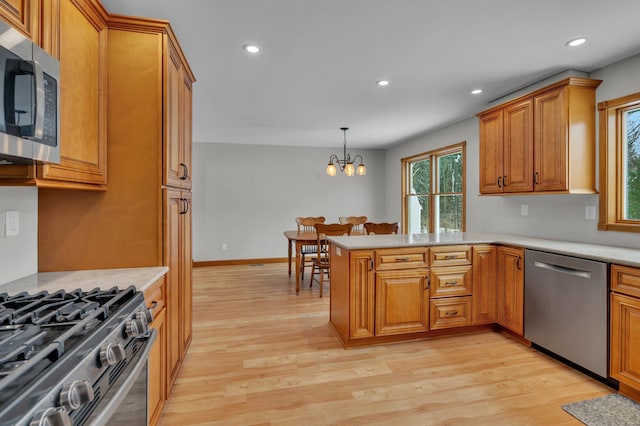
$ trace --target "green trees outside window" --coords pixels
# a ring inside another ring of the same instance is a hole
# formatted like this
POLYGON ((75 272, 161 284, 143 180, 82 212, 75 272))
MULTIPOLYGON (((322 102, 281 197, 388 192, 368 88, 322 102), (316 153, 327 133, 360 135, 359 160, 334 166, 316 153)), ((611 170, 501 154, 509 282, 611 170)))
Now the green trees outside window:
POLYGON ((628 220, 640 220, 640 109, 637 109, 626 112, 625 117, 626 141, 624 145, 625 149, 623 165, 624 169, 623 174, 626 187, 624 201, 624 218, 628 220))
POLYGON ((403 181, 403 230, 407 233, 436 233, 458 231, 464 231, 464 162, 465 142, 452 146, 402 159, 403 181))

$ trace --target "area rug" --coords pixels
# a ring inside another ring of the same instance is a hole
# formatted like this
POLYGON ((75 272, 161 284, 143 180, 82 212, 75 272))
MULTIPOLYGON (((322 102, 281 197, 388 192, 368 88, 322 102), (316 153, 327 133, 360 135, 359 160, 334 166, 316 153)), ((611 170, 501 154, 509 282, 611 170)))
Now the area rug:
POLYGON ((589 426, 635 426, 640 425, 640 404, 618 394, 612 394, 593 399, 566 404, 562 406, 563 409, 577 419, 589 426))

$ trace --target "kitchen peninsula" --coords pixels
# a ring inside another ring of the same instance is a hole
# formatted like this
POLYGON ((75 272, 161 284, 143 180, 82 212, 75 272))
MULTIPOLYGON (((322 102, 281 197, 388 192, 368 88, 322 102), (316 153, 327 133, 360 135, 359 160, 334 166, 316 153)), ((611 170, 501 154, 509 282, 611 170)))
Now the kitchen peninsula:
POLYGON ((531 249, 600 261, 630 267, 640 268, 640 250, 489 233, 452 233, 448 234, 380 235, 340 237, 331 237, 331 291, 330 322, 345 347, 359 346, 492 328, 497 324, 511 334, 523 340, 524 249, 531 249))

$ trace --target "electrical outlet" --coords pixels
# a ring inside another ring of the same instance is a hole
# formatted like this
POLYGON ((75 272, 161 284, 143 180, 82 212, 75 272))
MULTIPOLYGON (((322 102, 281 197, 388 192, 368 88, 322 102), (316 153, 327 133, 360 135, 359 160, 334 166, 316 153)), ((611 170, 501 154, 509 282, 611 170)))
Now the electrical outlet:
POLYGON ((228 247, 227 243, 225 242, 223 243, 222 244, 222 251, 227 251, 228 247))
POLYGON ((19 211, 15 210, 16 211, 6 211, 5 218, 5 237, 19 236, 19 211))
POLYGON ((528 205, 526 204, 522 204, 521 207, 521 216, 528 216, 528 205))
POLYGON ((596 206, 585 206, 585 220, 596 220, 596 206))

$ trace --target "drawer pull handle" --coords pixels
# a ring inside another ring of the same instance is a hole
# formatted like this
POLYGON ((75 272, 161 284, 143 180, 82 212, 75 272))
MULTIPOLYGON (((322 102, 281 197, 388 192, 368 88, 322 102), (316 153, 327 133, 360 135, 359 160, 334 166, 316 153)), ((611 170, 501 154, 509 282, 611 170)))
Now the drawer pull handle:
POLYGON ((454 316, 458 314, 458 311, 448 311, 444 313, 446 314, 444 315, 449 316, 454 316))
POLYGON ((405 262, 410 260, 410 258, 408 257, 397 257, 395 260, 395 261, 400 262, 405 262))
POLYGON ((445 258, 445 260, 457 259, 458 256, 456 255, 446 255, 445 258))
POLYGON ((156 301, 152 301, 149 307, 150 310, 152 310, 156 308, 158 304, 158 302, 156 301))
POLYGON ((459 283, 456 281, 449 281, 445 282, 445 285, 449 286, 453 285, 457 285, 459 283))

